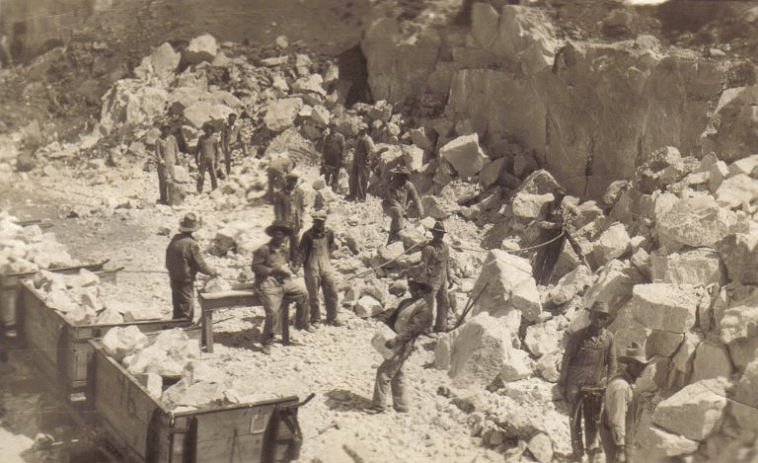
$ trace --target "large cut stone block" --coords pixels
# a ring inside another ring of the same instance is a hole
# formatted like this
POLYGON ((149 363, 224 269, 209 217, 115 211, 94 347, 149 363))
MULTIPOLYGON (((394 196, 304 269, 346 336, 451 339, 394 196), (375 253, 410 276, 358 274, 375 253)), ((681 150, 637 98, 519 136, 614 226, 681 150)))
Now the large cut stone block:
POLYGON ((676 285, 661 283, 635 285, 633 289, 633 296, 630 302, 635 319, 648 328, 679 333, 683 333, 689 330, 695 323, 698 299, 693 287, 688 285, 676 285))
POLYGON ((653 415, 654 423, 670 432, 681 435, 689 439, 697 441, 703 441, 718 429, 723 419, 727 402, 726 393, 727 381, 720 379, 707 379, 690 384, 672 396, 664 400, 658 404, 653 415))
POLYGON ((542 310, 540 298, 529 261, 501 250, 492 250, 488 254, 479 276, 473 288, 474 297, 479 297, 473 313, 488 312, 493 315, 498 316, 513 310, 520 311, 527 321, 537 321, 542 310))

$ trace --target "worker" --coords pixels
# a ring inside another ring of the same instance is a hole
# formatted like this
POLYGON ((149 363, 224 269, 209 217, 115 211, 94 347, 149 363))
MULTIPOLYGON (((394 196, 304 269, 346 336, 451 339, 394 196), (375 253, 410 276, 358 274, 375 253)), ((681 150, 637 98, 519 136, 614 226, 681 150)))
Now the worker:
POLYGON ((155 153, 159 186, 159 203, 166 205, 173 205, 174 202, 171 193, 174 180, 175 167, 179 150, 176 138, 171 133, 171 127, 166 123, 161 126, 161 135, 156 142, 155 149, 155 153))
POLYGON ((453 282, 451 272, 449 246, 443 241, 446 232, 443 222, 438 220, 430 230, 433 238, 422 248, 421 257, 421 265, 426 274, 426 280, 431 287, 429 302, 431 307, 436 307, 436 317, 434 327, 434 332, 443 332, 447 330, 447 316, 449 308, 448 290, 452 287, 453 282))
POLYGON ((637 425, 642 409, 639 405, 639 398, 634 394, 633 385, 651 361, 644 356, 644 349, 635 342, 626 351, 626 355, 620 356, 618 360, 622 367, 621 371, 611 379, 605 392, 605 404, 600 427, 600 435, 607 463, 623 463, 632 461, 634 431, 637 425))
POLYGON ((362 202, 366 200, 368 181, 370 171, 369 162, 375 151, 375 146, 371 137, 369 136, 367 126, 364 126, 361 130, 359 139, 354 153, 349 180, 349 196, 345 199, 362 202))
POLYGON ((588 268, 590 267, 581 248, 572 235, 573 231, 570 225, 571 211, 564 208, 562 204, 565 193, 557 190, 554 201, 550 205, 545 219, 535 224, 542 230, 537 239, 537 244, 542 245, 535 254, 533 268, 533 276, 538 284, 545 285, 551 283, 553 272, 565 242, 568 242, 574 251, 588 268))
POLYGON ((341 133, 337 132, 335 124, 331 123, 322 141, 322 151, 323 155, 321 171, 324 176, 326 184, 330 186, 334 192, 338 192, 339 182, 339 173, 343 163, 345 143, 345 138, 341 133))
POLYGON ((267 189, 266 198, 267 201, 273 203, 274 194, 278 189, 283 188, 285 181, 285 176, 295 168, 296 164, 287 151, 284 152, 271 154, 270 157, 270 161, 267 170, 268 185, 267 189))
POLYGON ((204 134, 200 136, 198 143, 197 162, 198 172, 197 189, 198 193, 202 193, 206 171, 209 174, 211 182, 211 189, 214 190, 217 188, 217 180, 216 173, 217 165, 220 155, 219 141, 215 136, 213 124, 207 123, 203 125, 204 134))
POLYGON ((199 246, 192 233, 198 230, 201 225, 200 220, 195 213, 190 212, 185 215, 179 226, 179 233, 173 237, 166 250, 165 264, 168 271, 172 293, 173 313, 173 319, 187 318, 192 320, 194 315, 194 285, 197 272, 209 275, 214 278, 218 276, 217 272, 206 263, 200 252, 199 246))
POLYGON ((432 288, 426 283, 414 278, 408 278, 410 297, 401 301, 389 321, 398 335, 385 342, 385 348, 396 351, 393 356, 384 360, 377 370, 372 404, 369 411, 373 413, 379 413, 385 410, 386 397, 391 386, 394 410, 402 413, 408 411, 408 405, 404 383, 403 365, 413 351, 416 338, 431 327, 433 319, 433 312, 427 301, 432 288), (407 323, 397 323, 401 319, 406 319, 407 323))
POLYGON ((414 185, 409 180, 410 172, 405 166, 401 166, 392 171, 393 175, 385 192, 385 198, 382 203, 384 209, 391 219, 389 234, 387 244, 389 244, 400 239, 399 233, 404 227, 404 220, 407 214, 407 209, 409 205, 409 200, 414 203, 420 217, 424 217, 424 209, 419 195, 414 185))
POLYGON ((247 147, 240 137, 240 132, 241 124, 238 123, 236 114, 230 113, 227 121, 224 125, 221 136, 222 147, 224 155, 226 175, 228 177, 231 172, 231 158, 233 147, 241 145, 244 155, 247 155, 247 147))
POLYGON ((309 296, 310 308, 310 322, 314 328, 318 328, 321 320, 321 315, 318 295, 320 287, 323 291, 326 314, 326 325, 343 326, 337 319, 338 295, 336 276, 331 264, 331 256, 336 247, 335 236, 333 231, 325 225, 328 213, 320 209, 312 214, 313 223, 310 229, 306 230, 300 240, 300 254, 304 268, 304 279, 309 296))
POLYGON ((570 430, 574 456, 578 461, 584 458, 586 444, 587 454, 591 460, 599 453, 598 430, 602 405, 602 389, 616 372, 617 364, 613 334, 606 329, 609 321, 609 306, 603 302, 596 302, 591 306, 589 326, 576 332, 569 338, 562 361, 559 384, 560 390, 570 407, 570 430), (582 420, 584 424, 584 443, 583 441, 582 420))
POLYGON ((285 241, 291 230, 288 223, 275 221, 264 230, 271 237, 270 241, 254 251, 252 270, 255 275, 255 288, 260 295, 265 314, 265 319, 262 336, 263 354, 270 354, 274 338, 274 333, 281 332, 283 345, 293 344, 289 334, 289 306, 293 301, 296 305, 296 328, 311 332, 315 330, 308 324, 307 315, 308 295, 303 285, 294 279, 289 262, 289 251, 285 241))
POLYGON ((285 177, 285 185, 281 190, 274 193, 273 202, 275 220, 281 221, 287 223, 290 228, 289 239, 290 261, 293 266, 299 266, 298 249, 298 239, 302 226, 304 210, 304 192, 298 187, 299 177, 295 172, 289 172, 285 177))

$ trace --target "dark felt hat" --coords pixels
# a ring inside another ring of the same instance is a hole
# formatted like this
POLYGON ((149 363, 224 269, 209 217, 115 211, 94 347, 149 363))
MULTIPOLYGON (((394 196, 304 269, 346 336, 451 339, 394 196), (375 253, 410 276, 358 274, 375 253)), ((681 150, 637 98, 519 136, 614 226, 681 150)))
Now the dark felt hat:
POLYGON ((273 236, 273 234, 276 230, 280 230, 286 233, 290 233, 291 229, 290 225, 286 222, 279 220, 275 220, 272 224, 265 228, 265 233, 270 236, 273 236))

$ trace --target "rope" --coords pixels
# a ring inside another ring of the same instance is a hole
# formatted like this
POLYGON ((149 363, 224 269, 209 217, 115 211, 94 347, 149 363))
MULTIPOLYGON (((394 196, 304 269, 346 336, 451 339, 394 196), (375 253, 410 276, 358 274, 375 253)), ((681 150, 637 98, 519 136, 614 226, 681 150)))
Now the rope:
MULTIPOLYGON (((523 248, 516 250, 505 250, 505 252, 514 254, 528 251, 540 248, 546 246, 551 243, 556 241, 562 237, 563 237, 565 232, 561 230, 561 233, 549 240, 539 244, 532 246, 523 248)), ((460 246, 451 245, 454 249, 459 250, 475 252, 488 252, 491 250, 483 249, 478 249, 468 248, 460 246)))

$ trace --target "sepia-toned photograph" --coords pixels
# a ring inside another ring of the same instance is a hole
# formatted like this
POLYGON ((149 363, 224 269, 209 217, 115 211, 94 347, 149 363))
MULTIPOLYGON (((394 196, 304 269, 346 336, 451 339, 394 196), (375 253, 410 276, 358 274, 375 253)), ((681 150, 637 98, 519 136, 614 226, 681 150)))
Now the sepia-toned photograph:
POLYGON ((0 0, 0 463, 758 463, 758 1, 682 0, 0 0))

